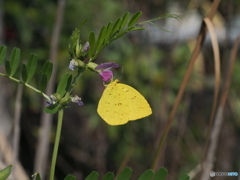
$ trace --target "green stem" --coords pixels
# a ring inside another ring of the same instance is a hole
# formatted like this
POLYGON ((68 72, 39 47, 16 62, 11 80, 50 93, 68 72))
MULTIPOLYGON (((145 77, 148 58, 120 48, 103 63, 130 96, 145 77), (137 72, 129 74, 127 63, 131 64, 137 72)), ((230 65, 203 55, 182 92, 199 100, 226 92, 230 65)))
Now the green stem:
POLYGON ((182 18, 182 15, 178 14, 177 14, 168 13, 164 14, 156 18, 149 20, 141 22, 135 25, 140 25, 146 23, 147 23, 161 19, 166 18, 173 18, 178 20, 182 18))
POLYGON ((18 83, 22 84, 27 87, 40 94, 44 96, 44 98, 47 98, 45 99, 50 100, 50 98, 45 94, 41 91, 35 88, 27 83, 26 83, 15 78, 11 76, 9 76, 5 74, 0 73, 0 77, 1 76, 11 79, 9 80, 12 80, 18 83))
POLYGON ((54 180, 55 169, 57 157, 59 145, 61 132, 62 127, 63 115, 64 111, 63 113, 63 109, 62 109, 58 111, 58 118, 57 127, 55 140, 53 153, 51 166, 50 173, 50 180, 54 180))

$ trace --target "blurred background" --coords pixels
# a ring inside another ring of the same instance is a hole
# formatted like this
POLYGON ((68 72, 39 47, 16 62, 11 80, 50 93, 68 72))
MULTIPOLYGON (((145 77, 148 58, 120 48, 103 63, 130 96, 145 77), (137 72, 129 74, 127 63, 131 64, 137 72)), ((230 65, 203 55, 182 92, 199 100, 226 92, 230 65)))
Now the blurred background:
MULTIPOLYGON (((60 17, 58 9, 62 9, 62 24, 59 28, 59 34, 55 59, 56 82, 52 84, 55 88, 64 73, 71 72, 68 68, 70 57, 68 53, 68 42, 72 31, 87 19, 86 23, 81 28, 81 39, 83 44, 87 41, 90 30, 98 34, 102 26, 124 15, 127 10, 132 14, 142 10, 143 14, 139 22, 155 18, 165 13, 181 13, 183 17, 179 20, 168 18, 156 21, 155 23, 169 32, 164 31, 150 24, 144 24, 147 30, 131 32, 113 43, 100 54, 95 63, 114 62, 122 65, 122 69, 114 71, 115 78, 135 88, 144 95, 149 102, 153 110, 153 114, 149 117, 120 126, 109 126, 97 114, 96 109, 104 87, 100 78, 97 74, 90 72, 85 72, 78 81, 73 93, 82 98, 85 106, 79 107, 72 103, 65 112, 60 146, 56 170, 56 179, 63 179, 68 174, 72 174, 80 180, 85 178, 92 171, 97 171, 101 177, 108 171, 116 173, 126 165, 133 169, 132 179, 135 179, 146 170, 152 167, 158 144, 184 75, 200 29, 202 21, 209 11, 212 2, 207 0, 130 0, 84 0, 80 1, 70 0, 37 0, 33 1, 21 0, 0 0, 0 45, 7 45, 9 54, 13 47, 19 47, 22 52, 21 58, 25 63, 31 53, 37 53, 40 67, 48 60, 52 61, 51 57, 51 43, 56 25, 56 19, 60 17)), ((164 167, 168 169, 169 173, 168 179, 175 179, 184 173, 188 173, 195 169, 202 161, 213 101, 214 85, 214 60, 212 46, 209 36, 207 35, 201 52, 195 64, 192 74, 168 136, 166 145, 157 167, 164 167)), ((240 77, 240 62, 238 54, 235 64, 229 94, 225 108, 223 121, 213 170, 219 172, 239 172, 240 164, 240 147, 239 143, 240 129, 240 103, 239 99, 240 77)), ((45 100, 39 95, 27 88, 23 88, 21 104, 19 159, 23 171, 29 179, 35 171, 36 158, 38 146, 39 133, 41 125, 41 115, 45 100)), ((240 1, 232 1, 222 0, 213 19, 216 34, 219 42, 222 76, 224 77, 229 59, 231 49, 234 41, 240 33, 240 1)), ((3 151, 7 147, 6 143, 12 144, 14 110, 18 85, 4 77, 0 77, 0 126, 1 136, 5 137, 6 141, 1 140, 0 163, 6 165, 10 165, 3 160, 6 155, 3 151)), ((52 126, 50 136, 50 151, 47 157, 47 163, 43 169, 44 177, 48 180, 48 175, 55 132, 56 116, 53 116, 52 126)), ((29 83, 37 88, 37 76, 29 83)), ((4 73, 4 68, 0 66, 0 72, 4 73)), ((234 177, 223 177, 227 179, 234 179, 234 177)))

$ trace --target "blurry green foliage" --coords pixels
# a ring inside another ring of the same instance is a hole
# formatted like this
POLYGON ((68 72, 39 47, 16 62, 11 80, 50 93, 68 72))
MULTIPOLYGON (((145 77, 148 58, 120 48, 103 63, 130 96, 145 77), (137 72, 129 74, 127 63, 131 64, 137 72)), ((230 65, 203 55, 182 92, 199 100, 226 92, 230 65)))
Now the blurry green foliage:
MULTIPOLYGON (((63 149, 62 154, 74 170, 78 170, 85 175, 90 171, 97 170, 93 162, 89 163, 83 161, 80 155, 82 151, 94 159, 100 154, 94 151, 103 142, 98 139, 100 133, 105 143, 106 153, 102 155, 107 161, 103 166, 112 171, 116 170, 127 155, 131 157, 128 163, 133 166, 135 171, 141 171, 151 166, 153 155, 155 151, 155 145, 165 124, 166 117, 164 113, 168 115, 173 104, 191 55, 191 45, 187 43, 174 43, 166 45, 158 45, 152 44, 147 40, 141 41, 142 35, 133 33, 123 37, 112 44, 96 59, 96 63, 115 62, 123 66, 114 72, 115 77, 125 84, 133 86, 149 100, 154 112, 152 116, 122 126, 112 127, 105 124, 98 115, 96 111, 98 101, 103 91, 104 87, 99 76, 90 72, 84 73, 73 93, 79 95, 84 102, 84 107, 71 106, 75 112, 68 109, 66 114, 65 125, 61 143, 69 145, 63 149), (78 153, 73 153, 76 148, 78 153), (82 166, 87 168, 82 170, 82 166)), ((40 67, 49 60, 50 44, 57 6, 56 1, 38 0, 29 2, 25 1, 9 0, 4 2, 4 13, 6 33, 5 42, 9 49, 16 46, 23 50, 22 55, 23 59, 27 59, 30 53, 36 53, 40 62, 37 67, 40 74, 40 67)), ((61 31, 57 61, 58 81, 67 72, 70 59, 68 52, 69 37, 74 29, 87 19, 86 23, 81 29, 81 38, 83 42, 87 41, 90 30, 98 34, 103 25, 123 15, 126 10, 126 2, 106 0, 102 1, 94 0, 85 0, 79 1, 71 0, 66 3, 63 26, 61 31)), ((195 110, 183 103, 177 118, 190 119, 186 122, 187 128, 184 138, 180 142, 180 147, 172 148, 178 138, 179 120, 175 123, 166 148, 172 150, 170 155, 166 155, 165 163, 178 166, 176 174, 189 171, 199 162, 201 152, 198 147, 202 147, 205 139, 207 113, 197 106, 195 111, 201 115, 194 114, 188 118, 188 110, 191 114, 195 110), (171 157, 180 155, 180 160, 171 162, 171 157)), ((35 138, 36 130, 39 126, 38 120, 42 99, 29 89, 25 89, 23 104, 29 121, 26 125, 26 133, 30 133, 35 138), (30 118, 29 112, 35 115, 30 118), (36 127, 27 128, 32 125, 36 127)), ((204 72, 204 60, 202 59, 192 74, 187 94, 197 94, 202 92, 201 86, 209 79, 204 72)), ((142 6, 151 16, 168 9, 168 1, 158 1, 152 2, 140 1, 137 7, 133 0, 132 10, 142 6), (152 4, 147 7, 147 2, 152 4)), ((232 91, 235 96, 231 102, 239 107, 239 76, 240 64, 236 60, 232 84, 232 91)), ((191 107, 209 98, 196 96, 196 100, 187 99, 191 107)), ((36 88, 38 80, 34 76, 31 82, 36 88)), ((211 103, 203 105, 210 111, 211 103)), ((212 55, 205 59, 212 62, 212 55)), ((183 6, 189 3, 184 1, 183 6)), ((233 110, 238 111, 234 105, 233 110)), ((175 1, 170 1, 169 3, 175 3, 175 1)))

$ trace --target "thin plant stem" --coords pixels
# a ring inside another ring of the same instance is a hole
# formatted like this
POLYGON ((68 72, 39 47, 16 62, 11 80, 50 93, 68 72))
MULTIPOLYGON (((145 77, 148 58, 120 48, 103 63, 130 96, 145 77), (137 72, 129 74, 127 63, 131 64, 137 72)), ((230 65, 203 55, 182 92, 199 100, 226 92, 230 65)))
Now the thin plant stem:
POLYGON ((54 180, 55 169, 57 157, 59 145, 61 132, 62 127, 63 115, 64 114, 63 109, 62 109, 58 111, 58 119, 56 133, 55 141, 54 146, 52 158, 52 160, 50 172, 50 180, 54 180))
POLYGON ((40 94, 44 96, 43 97, 47 99, 48 100, 50 100, 50 98, 45 94, 41 91, 35 88, 27 83, 26 83, 11 76, 9 76, 5 74, 0 73, 0 76, 6 77, 18 83, 22 84, 27 87, 40 94))

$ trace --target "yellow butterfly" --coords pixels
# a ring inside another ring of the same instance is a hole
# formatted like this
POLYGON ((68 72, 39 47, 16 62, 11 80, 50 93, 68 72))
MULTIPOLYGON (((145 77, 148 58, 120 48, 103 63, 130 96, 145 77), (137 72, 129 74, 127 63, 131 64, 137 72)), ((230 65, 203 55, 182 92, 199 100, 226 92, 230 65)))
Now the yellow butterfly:
POLYGON ((107 123, 111 125, 121 125, 126 123, 129 121, 137 120, 150 115, 151 113, 152 115, 152 110, 150 106, 144 97, 135 89, 127 85, 121 83, 116 79, 106 86, 106 87, 99 102, 97 110, 98 113, 102 118, 107 123))

